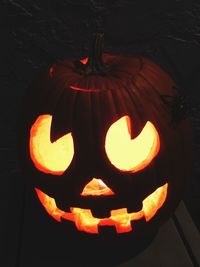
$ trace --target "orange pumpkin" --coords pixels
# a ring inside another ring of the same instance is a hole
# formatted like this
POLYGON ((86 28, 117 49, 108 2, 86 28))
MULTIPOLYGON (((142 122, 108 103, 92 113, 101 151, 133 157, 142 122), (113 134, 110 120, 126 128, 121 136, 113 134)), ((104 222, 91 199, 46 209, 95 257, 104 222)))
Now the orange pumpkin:
POLYGON ((145 233, 154 233, 157 229, 172 213, 180 200, 188 167, 186 152, 189 142, 187 138, 188 119, 179 115, 177 123, 171 123, 179 111, 179 107, 171 108, 179 96, 174 83, 168 74, 157 65, 148 59, 138 56, 133 57, 117 55, 101 54, 101 35, 97 35, 94 45, 94 49, 88 59, 81 60, 77 63, 69 59, 53 65, 33 87, 34 91, 27 103, 27 109, 23 132, 24 143, 23 160, 34 185, 37 196, 47 213, 59 222, 69 221, 77 232, 83 232, 89 235, 93 234, 106 237, 110 235, 109 231, 117 235, 130 235, 137 236, 137 241, 145 233), (166 97, 171 100, 171 107, 162 100, 166 97))

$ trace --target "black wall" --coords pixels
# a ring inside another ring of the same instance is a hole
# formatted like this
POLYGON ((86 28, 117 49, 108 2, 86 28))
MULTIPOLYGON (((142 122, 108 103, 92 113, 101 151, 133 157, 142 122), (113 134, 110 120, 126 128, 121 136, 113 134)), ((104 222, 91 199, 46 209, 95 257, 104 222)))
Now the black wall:
POLYGON ((0 232, 3 236, 0 242, 3 247, 3 258, 9 261, 8 267, 14 266, 15 262, 20 262, 20 248, 22 240, 24 214, 23 209, 28 210, 24 200, 23 185, 17 151, 17 123, 18 113, 23 97, 32 81, 40 71, 59 59, 67 57, 81 58, 87 55, 91 33, 97 30, 105 30, 105 50, 112 53, 140 54, 151 58, 169 72, 181 89, 191 106, 190 110, 194 129, 194 148, 193 173, 190 178, 190 183, 185 196, 185 202, 196 224, 200 228, 200 156, 200 100, 199 96, 200 84, 200 6, 199 1, 170 0, 166 1, 152 0, 131 1, 127 0, 105 1, 48 0, 1 0, 0 7, 1 36, 0 41, 0 62, 1 66, 0 77, 0 120, 0 150, 1 154, 0 177, 1 185, 0 189, 1 203, 1 224, 0 232))

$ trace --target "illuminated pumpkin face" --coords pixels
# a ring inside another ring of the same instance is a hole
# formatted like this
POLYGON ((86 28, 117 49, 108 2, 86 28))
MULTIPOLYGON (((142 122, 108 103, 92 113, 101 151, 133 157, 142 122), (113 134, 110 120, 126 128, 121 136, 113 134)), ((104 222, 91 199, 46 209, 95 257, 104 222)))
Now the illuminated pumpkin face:
MULTIPOLYGON (((110 126, 106 135, 105 142, 105 152, 112 165, 121 171, 125 172, 134 173, 147 167, 159 152, 160 146, 160 141, 158 132, 152 123, 148 121, 145 125, 140 134, 135 138, 131 140, 131 125, 129 116, 124 116, 110 126)), ((37 188, 36 189, 37 194, 42 204, 48 213, 57 221, 61 221, 61 218, 74 222, 78 230, 90 233, 98 233, 98 226, 115 226, 118 233, 128 232, 132 230, 131 221, 138 220, 144 217, 146 221, 149 221, 163 205, 167 196, 167 190, 168 184, 166 183, 158 188, 150 195, 142 201, 142 209, 134 212, 127 212, 127 208, 114 209, 110 211, 110 217, 102 218, 97 218, 93 216, 90 209, 86 209, 74 207, 70 207, 70 212, 66 212, 58 208, 56 204, 55 199, 50 197, 37 188)), ((74 156, 74 147, 72 133, 67 134, 52 143, 50 139, 50 131, 52 115, 40 115, 33 125, 30 132, 30 156, 36 168, 42 172, 57 175, 62 175, 68 168, 74 156)), ((84 188, 80 195, 86 197, 90 196, 97 197, 116 195, 101 179, 93 178, 84 188)))
MULTIPOLYGON (((56 64, 51 67, 34 86, 35 91, 27 102, 25 126, 22 136, 26 141, 23 145, 24 160, 26 169, 33 182, 37 196, 47 213, 59 222, 70 221, 76 230, 91 234, 101 234, 103 229, 114 229, 115 234, 135 233, 145 231, 151 231, 168 219, 180 200, 184 182, 187 175, 187 132, 187 119, 180 119, 174 124, 173 101, 177 96, 174 83, 170 77, 158 66, 147 59, 140 57, 111 56, 104 54, 103 61, 110 66, 109 71, 103 75, 77 70, 72 60, 66 60, 61 64, 56 64), (168 106, 162 99, 167 96, 173 104, 168 106), (137 226, 140 221, 145 224, 141 227, 137 226)), ((89 63, 85 60, 80 63, 82 68, 89 63)))

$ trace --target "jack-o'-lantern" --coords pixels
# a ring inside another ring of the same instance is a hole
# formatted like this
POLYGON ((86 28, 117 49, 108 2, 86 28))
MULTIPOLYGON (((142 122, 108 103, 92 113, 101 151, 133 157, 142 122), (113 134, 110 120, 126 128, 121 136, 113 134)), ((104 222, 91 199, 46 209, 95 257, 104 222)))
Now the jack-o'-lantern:
POLYGON ((67 59, 52 66, 33 87, 34 92, 27 102, 26 117, 23 129, 24 143, 23 158, 39 199, 46 212, 58 222, 70 222, 77 234, 101 236, 101 241, 111 235, 114 240, 127 235, 138 240, 148 236, 148 233, 153 232, 171 215, 180 200, 188 168, 187 155, 187 137, 187 118, 175 119, 180 111, 178 105, 173 104, 179 96, 174 83, 168 74, 153 62, 140 56, 131 57, 118 55, 101 54, 101 35, 96 36, 94 48, 89 58, 76 62, 67 59))

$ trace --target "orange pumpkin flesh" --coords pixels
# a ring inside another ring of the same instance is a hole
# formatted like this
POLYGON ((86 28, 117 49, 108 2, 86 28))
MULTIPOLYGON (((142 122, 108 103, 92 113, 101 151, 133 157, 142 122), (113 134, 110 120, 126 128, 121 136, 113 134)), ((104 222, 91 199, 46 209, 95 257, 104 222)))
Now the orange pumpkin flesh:
POLYGON ((82 62, 84 64, 86 64, 88 61, 88 57, 84 58, 79 61, 82 62))
POLYGON ((36 120, 31 129, 30 134, 30 139, 29 143, 30 155, 33 162, 36 168, 43 172, 49 173, 56 175, 61 175, 67 168, 70 164, 72 160, 74 154, 74 150, 73 141, 71 133, 68 133, 58 140, 52 143, 51 144, 50 137, 50 129, 51 125, 52 117, 51 115, 40 115, 36 120))
MULTIPOLYGON (((163 205, 165 201, 167 196, 167 191, 168 185, 167 183, 162 186, 156 189, 153 193, 143 200, 143 206, 141 210, 136 212, 128 213, 126 208, 111 210, 111 216, 107 218, 97 218, 93 216, 90 209, 84 209, 76 207, 70 207, 71 212, 66 212, 59 209, 56 205, 55 199, 50 197, 39 189, 35 188, 37 194, 40 201, 50 216, 51 216, 56 220, 60 222, 62 218, 66 220, 73 221, 79 231, 83 231, 94 234, 98 234, 98 226, 115 226, 117 233, 123 233, 128 232, 133 230, 130 222, 135 220, 139 220, 144 217, 147 222, 152 219, 157 212, 163 205)), ((93 196, 95 191, 99 192, 96 188, 97 182, 94 178, 90 183, 91 188, 94 182, 94 189, 93 196)), ((88 192, 88 186, 87 184, 83 191, 88 192)), ((103 183, 99 178, 99 183, 103 183)), ((100 195, 96 192, 97 196, 100 195)), ((92 190, 88 193, 90 194, 92 190)), ((103 189, 99 189, 100 191, 103 189)))
POLYGON ((105 149, 108 157, 113 165, 122 171, 127 171, 136 172, 148 166, 153 159, 158 153, 160 148, 160 144, 159 135, 156 129, 152 123, 148 121, 139 135, 135 138, 131 140, 131 125, 129 116, 124 116, 111 125, 107 133, 105 143, 105 149))
POLYGON ((96 91, 94 92, 102 91, 100 89, 92 88, 81 88, 76 86, 70 85, 69 88, 70 88, 77 91, 89 92, 93 92, 96 91))
POLYGON ((114 192, 108 187, 107 187, 105 183, 100 179, 93 178, 84 188, 81 194, 81 196, 97 196, 114 195, 114 192))

